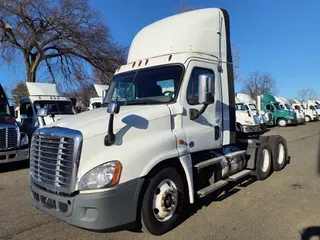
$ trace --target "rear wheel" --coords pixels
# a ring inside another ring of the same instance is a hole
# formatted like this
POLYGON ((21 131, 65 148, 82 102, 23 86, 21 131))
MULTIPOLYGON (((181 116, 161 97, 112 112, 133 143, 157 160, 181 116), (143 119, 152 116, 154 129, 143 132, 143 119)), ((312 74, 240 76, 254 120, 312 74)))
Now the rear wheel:
POLYGON ((152 177, 148 179, 149 183, 146 189, 144 197, 142 202, 141 213, 141 218, 142 226, 145 231, 154 235, 161 235, 169 231, 175 227, 178 223, 180 217, 181 217, 185 203, 185 197, 184 183, 179 173, 174 169, 174 168, 170 167, 161 170, 161 171, 152 177))
POLYGON ((278 120, 277 125, 281 127, 286 127, 287 125, 287 120, 282 118, 278 120))
POLYGON ((263 180, 267 178, 270 175, 272 162, 272 153, 268 143, 266 142, 262 142, 258 150, 256 158, 256 167, 255 174, 257 179, 259 180, 263 180))
POLYGON ((285 140, 285 139, 280 136, 272 136, 271 138, 270 136, 269 142, 272 153, 273 165, 273 170, 278 171, 282 170, 285 166, 286 164, 286 160, 288 156, 287 144, 285 140))

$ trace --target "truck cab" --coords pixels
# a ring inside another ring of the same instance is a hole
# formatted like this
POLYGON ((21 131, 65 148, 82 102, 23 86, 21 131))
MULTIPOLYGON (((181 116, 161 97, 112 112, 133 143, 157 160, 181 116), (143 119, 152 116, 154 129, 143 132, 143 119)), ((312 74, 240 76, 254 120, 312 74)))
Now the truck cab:
POLYGON ((280 105, 280 103, 276 100, 274 96, 270 94, 263 94, 262 96, 258 96, 257 101, 260 105, 262 110, 268 112, 272 114, 273 124, 282 127, 288 126, 286 125, 290 124, 295 124, 297 123, 297 119, 296 114, 294 111, 283 110, 280 105))
POLYGON ((255 102, 249 95, 242 93, 237 93, 236 96, 246 107, 253 115, 257 115, 259 117, 262 130, 265 130, 267 127, 268 126, 272 125, 272 116, 270 113, 266 113, 262 111, 259 111, 257 107, 255 102))
POLYGON ((247 106, 240 101, 237 97, 235 97, 236 115, 236 128, 239 133, 250 134, 255 133, 259 133, 262 131, 259 118, 258 115, 252 113, 247 106))
MULTIPOLYGON (((144 231, 156 235, 161 235, 173 229, 179 222, 188 205, 196 202, 212 193, 220 193, 235 186, 246 178, 253 176, 259 180, 263 180, 269 177, 272 170, 281 171, 288 162, 287 143, 281 136, 258 136, 254 139, 241 138, 237 135, 234 85, 230 36, 230 20, 226 10, 217 8, 208 8, 178 14, 155 22, 138 32, 131 44, 126 64, 117 68, 103 103, 103 107, 76 115, 67 116, 58 121, 37 129, 34 133, 31 148, 31 165, 29 179, 32 202, 40 210, 72 225, 91 230, 104 230, 135 222, 141 224, 144 231)), ((45 118, 46 112, 42 109, 38 111, 39 118, 45 118)))
POLYGON ((98 96, 99 97, 90 98, 90 103, 89 110, 92 110, 96 108, 100 108, 101 107, 103 102, 103 98, 105 97, 106 93, 107 89, 108 91, 109 86, 107 85, 94 84, 94 86, 96 93, 98 96))
POLYGON ((30 139, 33 133, 40 125, 37 114, 37 111, 41 108, 46 108, 48 113, 44 120, 47 124, 58 121, 67 115, 72 115, 76 114, 72 102, 69 98, 59 96, 57 91, 56 84, 44 83, 30 83, 28 82, 26 83, 29 95, 28 97, 24 97, 20 100, 19 113, 21 119, 22 117, 21 124, 24 131, 28 135, 30 139))
POLYGON ((314 121, 316 119, 317 115, 313 110, 309 109, 306 108, 303 104, 303 103, 296 99, 293 99, 291 105, 295 110, 296 111, 303 113, 305 117, 305 121, 307 122, 314 121))
POLYGON ((0 164, 4 163, 20 161, 29 159, 29 139, 27 135, 21 131, 21 129, 15 118, 14 106, 9 106, 8 99, 2 86, 0 84, 0 164))
POLYGON ((304 107, 309 110, 309 111, 313 113, 312 114, 314 118, 314 120, 320 120, 320 106, 313 100, 308 100, 307 102, 303 102, 304 107))
POLYGON ((288 101, 288 100, 282 97, 279 97, 275 96, 275 99, 279 102, 280 106, 283 110, 286 110, 290 112, 295 112, 297 117, 297 122, 298 124, 302 124, 305 123, 305 115, 302 111, 296 110, 294 109, 288 101))

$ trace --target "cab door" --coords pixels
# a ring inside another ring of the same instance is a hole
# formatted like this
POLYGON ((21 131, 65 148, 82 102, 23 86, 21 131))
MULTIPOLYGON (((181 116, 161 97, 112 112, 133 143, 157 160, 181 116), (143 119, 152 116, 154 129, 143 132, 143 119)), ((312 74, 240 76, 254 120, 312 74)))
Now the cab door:
POLYGON ((190 152, 195 152, 210 149, 214 149, 222 147, 222 106, 221 83, 220 74, 217 69, 219 69, 215 63, 203 61, 190 61, 186 71, 184 83, 182 87, 181 102, 184 109, 183 120, 183 128, 186 135, 187 147, 190 152), (195 109, 200 111, 204 104, 200 104, 198 98, 199 94, 198 87, 198 82, 200 74, 213 74, 215 79, 215 103, 208 105, 208 106, 204 113, 194 120, 190 120, 190 110, 195 109))

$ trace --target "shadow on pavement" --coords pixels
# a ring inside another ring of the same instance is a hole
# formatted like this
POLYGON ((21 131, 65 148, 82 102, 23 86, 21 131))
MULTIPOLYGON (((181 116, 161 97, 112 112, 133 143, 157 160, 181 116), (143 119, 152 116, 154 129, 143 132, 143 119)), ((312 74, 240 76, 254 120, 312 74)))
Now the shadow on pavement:
POLYGON ((315 239, 312 237, 316 237, 320 238, 320 226, 314 226, 306 228, 301 232, 301 240, 308 240, 315 239))
POLYGON ((29 168, 29 160, 27 160, 25 161, 13 162, 9 163, 5 163, 0 165, 0 173, 9 172, 19 170, 25 169, 29 168))

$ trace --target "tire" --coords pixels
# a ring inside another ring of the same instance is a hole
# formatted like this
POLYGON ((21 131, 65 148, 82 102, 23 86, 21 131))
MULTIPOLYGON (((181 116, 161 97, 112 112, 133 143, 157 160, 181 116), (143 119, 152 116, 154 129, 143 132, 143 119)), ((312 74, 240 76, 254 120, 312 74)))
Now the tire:
POLYGON ((279 136, 271 136, 269 140, 269 144, 271 149, 272 155, 272 163, 273 169, 274 171, 278 171, 282 170, 285 166, 288 155, 287 145, 286 141, 283 137, 279 136))
POLYGON ((185 189, 183 180, 178 172, 172 167, 167 168, 163 169, 155 175, 148 179, 149 183, 146 188, 144 196, 142 201, 141 212, 141 219, 142 227, 144 231, 154 235, 161 235, 171 230, 178 224, 183 212, 183 208, 185 205, 185 189), (170 209, 168 208, 176 209, 172 211, 165 217, 162 213, 168 213, 162 209, 170 209), (168 200, 163 202, 163 196, 168 200), (170 207, 166 208, 165 203, 166 202, 170 207), (172 191, 172 194, 168 193, 166 194, 167 191, 172 191), (175 193, 177 193, 177 197, 173 198, 171 196, 176 196, 175 193), (173 201, 178 198, 177 202, 173 201), (175 187, 176 192, 174 190, 175 187))
POLYGON ((258 149, 256 157, 256 162, 255 167, 256 165, 255 175, 257 179, 258 180, 262 180, 266 179, 270 175, 272 167, 272 152, 269 146, 268 142, 264 142, 266 141, 262 142, 258 149))
POLYGON ((311 117, 307 115, 306 117, 305 115, 306 122, 311 122, 311 117))
POLYGON ((278 119, 277 124, 279 127, 286 127, 287 125, 287 120, 283 118, 279 118, 281 119, 278 119))

